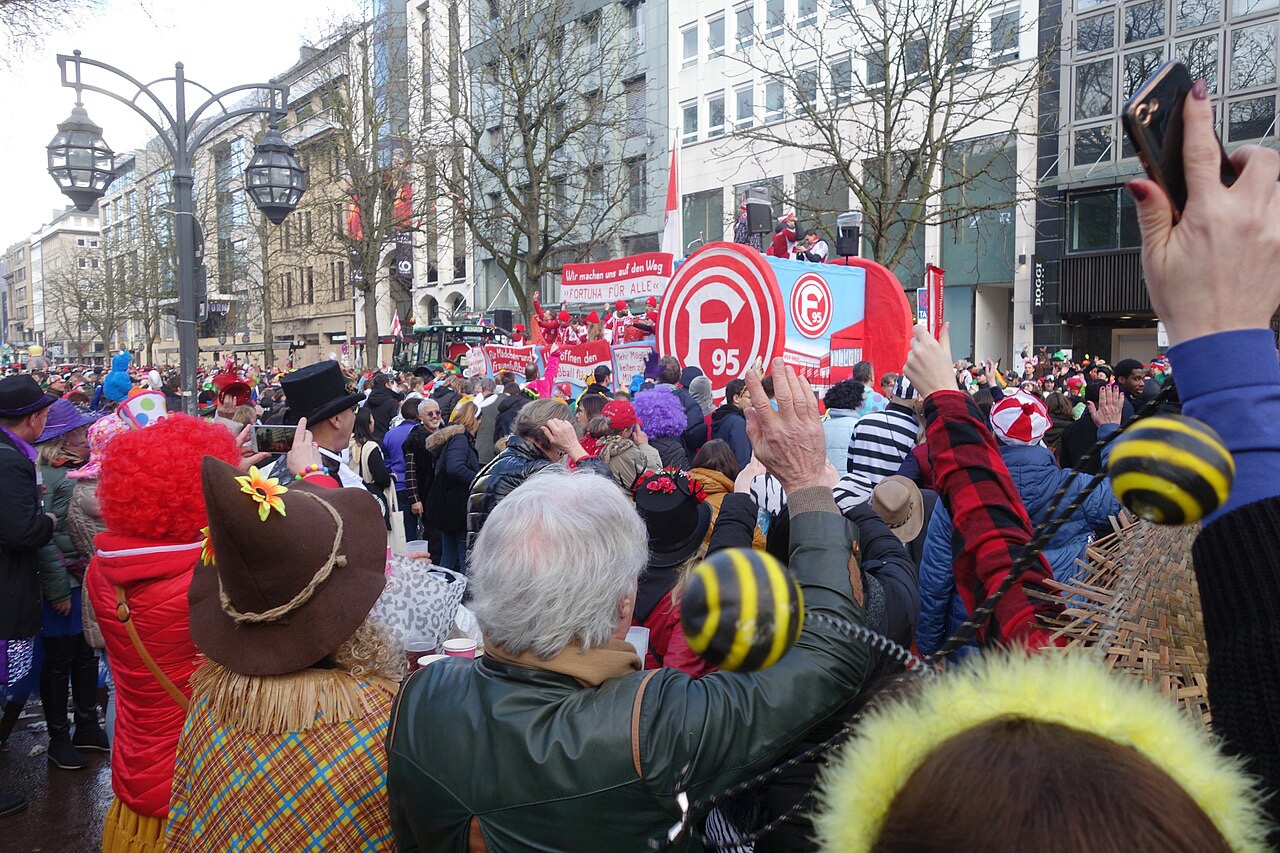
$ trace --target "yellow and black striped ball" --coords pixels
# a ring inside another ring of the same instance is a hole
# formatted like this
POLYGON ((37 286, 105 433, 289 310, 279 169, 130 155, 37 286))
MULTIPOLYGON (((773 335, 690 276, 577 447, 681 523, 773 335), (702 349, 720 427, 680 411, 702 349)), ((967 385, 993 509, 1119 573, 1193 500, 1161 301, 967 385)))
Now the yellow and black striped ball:
POLYGON ((726 549, 710 556, 690 573, 681 600, 682 628, 691 649, 710 664, 729 671, 754 671, 772 666, 790 649, 798 637, 804 618, 802 594, 796 581, 779 561, 767 553, 744 549, 726 549))
POLYGON ((1108 472, 1114 492, 1123 505, 1142 518, 1158 524, 1179 525, 1195 523, 1225 503, 1230 492, 1235 473, 1234 460, 1216 432, 1198 420, 1182 416, 1163 415, 1145 418, 1130 426, 1116 441, 1108 462, 1108 472))

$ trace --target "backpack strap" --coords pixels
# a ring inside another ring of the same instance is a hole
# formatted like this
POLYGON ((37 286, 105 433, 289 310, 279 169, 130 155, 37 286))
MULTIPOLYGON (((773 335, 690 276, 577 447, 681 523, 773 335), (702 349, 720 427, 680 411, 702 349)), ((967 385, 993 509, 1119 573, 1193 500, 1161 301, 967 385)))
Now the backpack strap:
POLYGON ((124 625, 133 646, 144 664, 163 689, 184 712, 188 711, 189 699, 163 672, 145 647, 131 618, 131 611, 123 588, 117 585, 113 585, 117 606, 117 618, 124 625))

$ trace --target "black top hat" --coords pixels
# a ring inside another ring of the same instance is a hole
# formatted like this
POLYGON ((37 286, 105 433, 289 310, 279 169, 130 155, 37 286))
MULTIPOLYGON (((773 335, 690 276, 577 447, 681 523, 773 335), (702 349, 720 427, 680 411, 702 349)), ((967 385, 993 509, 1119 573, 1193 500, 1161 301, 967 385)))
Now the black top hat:
POLYGON ((348 390, 345 378, 339 365, 335 361, 327 360, 316 364, 305 366, 285 375, 280 382, 288 402, 286 418, 292 424, 305 417, 310 425, 355 406, 361 399, 361 395, 348 390))
POLYGON ((711 522, 711 511, 699 495, 699 487, 690 481, 683 471, 665 470, 658 472, 647 472, 639 477, 633 487, 633 495, 637 509, 649 532, 650 567, 661 568, 679 565, 693 555, 705 538, 711 522))
POLYGON ((21 417, 37 412, 51 405, 57 398, 51 395, 45 395, 37 381, 29 374, 20 374, 0 379, 0 417, 21 417))

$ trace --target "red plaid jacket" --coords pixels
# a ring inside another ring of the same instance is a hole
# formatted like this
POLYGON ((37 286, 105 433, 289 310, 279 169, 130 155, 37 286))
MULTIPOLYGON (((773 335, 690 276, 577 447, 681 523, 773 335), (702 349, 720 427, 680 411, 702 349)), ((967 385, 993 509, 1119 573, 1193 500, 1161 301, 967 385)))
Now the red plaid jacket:
MULTIPOLYGON (((926 440, 935 486, 952 519, 955 586, 969 614, 999 586, 1024 546, 1032 539, 1032 525, 990 431, 984 425, 977 405, 964 392, 947 390, 933 393, 925 401, 926 440)), ((1029 597, 1027 591, 1053 575, 1041 554, 998 603, 985 629, 978 634, 978 642, 1019 643, 1034 647, 1055 644, 1039 618, 1058 614, 1061 605, 1029 597)))

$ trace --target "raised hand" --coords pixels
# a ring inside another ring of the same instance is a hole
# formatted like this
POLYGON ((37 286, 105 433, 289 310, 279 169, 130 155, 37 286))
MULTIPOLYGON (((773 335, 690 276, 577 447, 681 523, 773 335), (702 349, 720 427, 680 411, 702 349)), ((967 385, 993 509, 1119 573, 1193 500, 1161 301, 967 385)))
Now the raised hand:
POLYGON ((745 378, 751 402, 746 412, 747 428, 755 458, 778 479, 785 490, 794 491, 809 487, 826 485, 826 460, 825 437, 818 414, 818 406, 809 383, 799 376, 779 358, 774 358, 771 371, 778 410, 774 411, 758 376, 750 371, 745 378))
POLYGON ((1171 345, 1217 332, 1267 327, 1280 302, 1280 184, 1280 153, 1256 146, 1242 146, 1230 158, 1240 176, 1230 189, 1222 184, 1220 174, 1220 148, 1213 126, 1213 112, 1203 80, 1195 83, 1182 111, 1185 131, 1183 157, 1187 187, 1187 204, 1177 225, 1169 198, 1156 182, 1143 178, 1126 184, 1137 203, 1139 224, 1142 232, 1142 266, 1153 308, 1166 326, 1171 345))
POLYGON ((949 334, 949 324, 944 324, 940 337, 936 341, 923 324, 913 327, 913 339, 904 372, 919 396, 923 398, 939 390, 956 390, 949 334))

